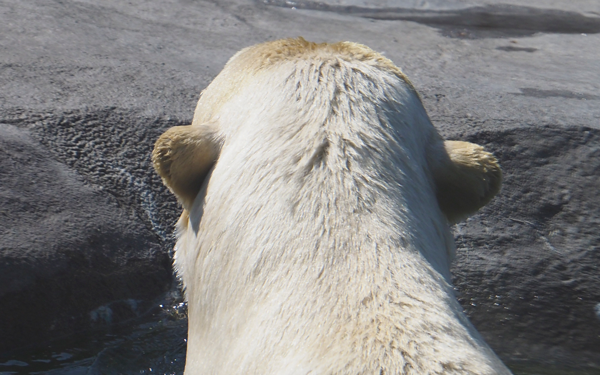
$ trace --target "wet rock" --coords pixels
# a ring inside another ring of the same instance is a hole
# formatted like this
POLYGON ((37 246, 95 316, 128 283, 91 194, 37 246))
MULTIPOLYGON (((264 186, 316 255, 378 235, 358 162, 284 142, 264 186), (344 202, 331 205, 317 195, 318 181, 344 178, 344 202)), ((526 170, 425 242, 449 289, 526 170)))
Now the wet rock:
POLYGON ((597 364, 600 346, 599 323, 595 318, 599 299, 598 283, 600 258, 600 189, 600 131, 586 127, 562 128, 548 126, 472 135, 466 138, 484 145, 494 151, 502 164, 505 175, 504 188, 499 197, 477 215, 456 226, 458 254, 454 270, 454 282, 460 293, 459 299, 473 322, 483 333, 496 350, 515 360, 529 360, 558 365, 597 364))
MULTIPOLYGON (((63 164, 56 161, 51 153, 29 135, 27 131, 10 125, 0 124, 0 215, 2 222, 0 229, 0 307, 0 352, 30 345, 95 326, 94 312, 101 305, 122 299, 148 301, 160 295, 171 280, 170 263, 167 253, 159 244, 157 237, 131 209, 121 204, 118 199, 96 185, 89 184, 63 164)), ((115 316, 114 322, 121 322, 140 314, 149 307, 141 303, 130 315, 115 316)))

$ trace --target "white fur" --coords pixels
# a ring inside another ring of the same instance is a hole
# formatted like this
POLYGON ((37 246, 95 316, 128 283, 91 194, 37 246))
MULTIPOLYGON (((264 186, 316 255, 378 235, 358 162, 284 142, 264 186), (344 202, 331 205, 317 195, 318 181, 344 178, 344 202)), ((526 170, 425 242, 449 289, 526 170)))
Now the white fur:
MULTIPOLYGON (((220 155, 197 196, 179 222, 175 266, 184 283, 189 309, 189 329, 186 374, 510 374, 468 321, 452 292, 449 269, 455 247, 448 223, 437 202, 430 155, 445 154, 443 142, 432 125, 411 83, 377 64, 318 49, 244 75, 242 83, 215 108, 215 101, 208 97, 211 86, 199 101, 192 127, 212 126, 220 142, 220 155)), ((233 58, 230 64, 243 57, 244 51, 233 58)), ((217 78, 212 85, 220 85, 223 79, 217 78)))

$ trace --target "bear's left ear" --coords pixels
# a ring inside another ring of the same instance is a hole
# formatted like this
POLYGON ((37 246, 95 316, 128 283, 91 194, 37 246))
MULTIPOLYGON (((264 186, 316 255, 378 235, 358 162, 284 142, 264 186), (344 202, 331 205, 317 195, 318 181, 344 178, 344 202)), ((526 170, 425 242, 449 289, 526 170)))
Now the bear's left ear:
POLYGON ((480 146, 472 143, 459 141, 444 141, 443 152, 434 152, 429 161, 433 174, 438 202, 441 209, 447 217, 449 222, 453 224, 459 222, 475 212, 489 202, 500 190, 502 179, 502 173, 497 160, 491 153, 487 152, 480 146))
POLYGON ((189 211, 208 173, 217 160, 219 156, 222 143, 217 134, 217 126, 210 124, 181 126, 172 127, 160 136, 155 145, 152 155, 153 166, 167 187, 174 193, 185 209, 189 211))

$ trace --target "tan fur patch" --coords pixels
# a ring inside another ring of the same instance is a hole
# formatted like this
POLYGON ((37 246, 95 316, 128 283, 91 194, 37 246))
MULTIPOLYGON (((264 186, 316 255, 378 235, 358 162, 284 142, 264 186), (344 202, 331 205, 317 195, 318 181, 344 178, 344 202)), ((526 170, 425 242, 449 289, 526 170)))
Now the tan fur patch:
POLYGON ((405 82, 417 97, 420 97, 413 85, 400 69, 390 60, 380 54, 361 44, 350 42, 324 43, 313 43, 301 38, 287 39, 267 42, 243 49, 231 58, 222 71, 202 94, 198 104, 194 118, 194 125, 213 120, 224 103, 231 99, 249 80, 254 79, 263 72, 268 73, 269 69, 284 62, 292 62, 302 60, 312 60, 320 64, 332 59, 341 59, 345 61, 359 61, 378 68, 383 71, 393 74, 405 82))

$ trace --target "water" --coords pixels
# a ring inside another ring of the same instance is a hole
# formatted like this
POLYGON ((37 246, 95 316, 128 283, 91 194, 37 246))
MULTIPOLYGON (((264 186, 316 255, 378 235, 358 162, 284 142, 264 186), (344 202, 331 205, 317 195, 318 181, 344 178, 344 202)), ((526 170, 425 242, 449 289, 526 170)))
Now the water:
MULTIPOLYGON (((54 341, 42 349, 12 353, 8 358, 0 357, 0 375, 40 374, 57 375, 105 375, 161 374, 168 375, 183 374, 186 353, 187 307, 179 299, 168 304, 157 306, 153 313, 134 324, 114 328, 110 330, 90 332, 84 335, 54 341)), ((600 369, 578 370, 565 368, 545 367, 538 364, 519 362, 520 363, 507 363, 516 375, 600 375, 600 369)))
POLYGON ((0 375, 35 374, 63 375, 162 374, 182 374, 185 362, 187 325, 186 306, 180 302, 168 306, 162 305, 157 307, 153 313, 132 325, 117 327, 109 330, 90 332, 84 335, 53 341, 42 349, 12 353, 9 359, 0 357, 0 375))

